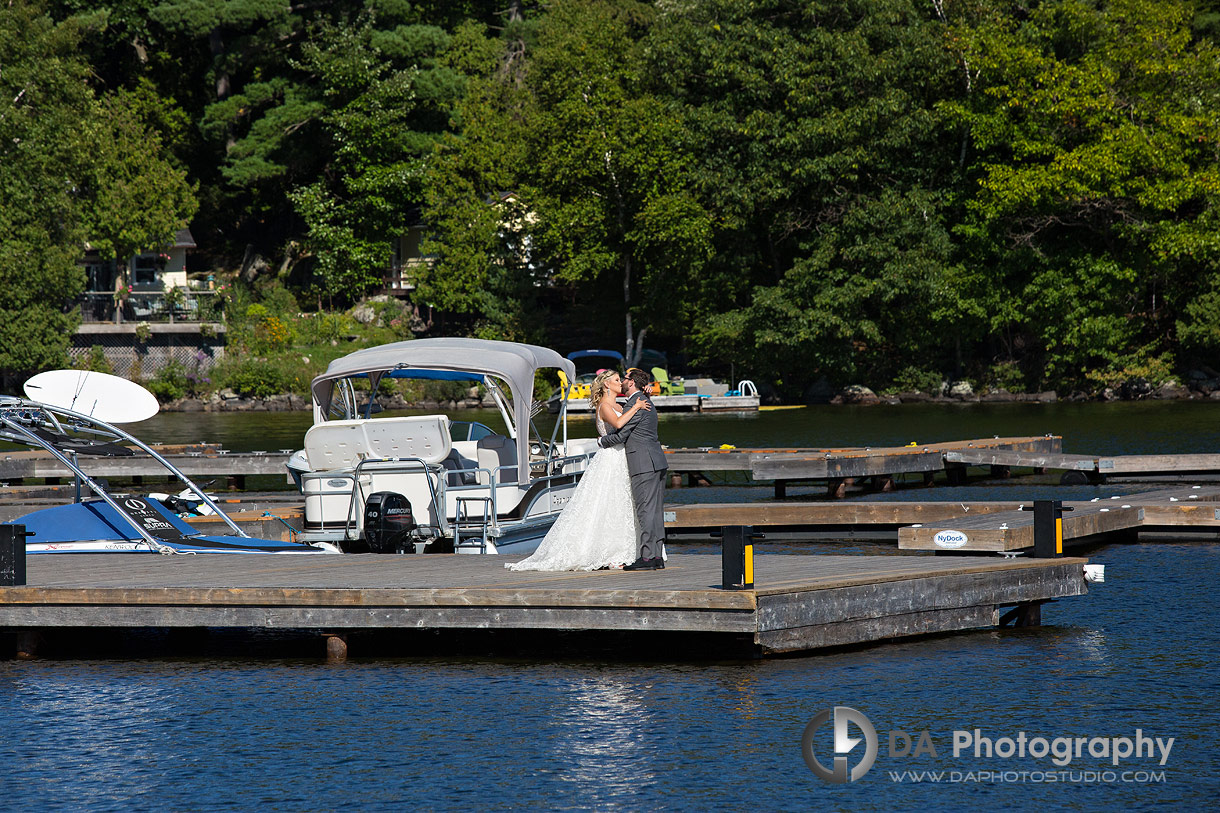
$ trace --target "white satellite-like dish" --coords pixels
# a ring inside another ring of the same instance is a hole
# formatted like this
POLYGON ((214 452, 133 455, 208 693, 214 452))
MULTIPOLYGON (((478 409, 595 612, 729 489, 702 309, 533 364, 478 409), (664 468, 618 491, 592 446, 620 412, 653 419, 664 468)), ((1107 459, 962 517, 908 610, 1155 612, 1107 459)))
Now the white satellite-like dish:
POLYGON ((115 424, 140 422, 153 416, 159 411, 159 404, 155 396, 140 384, 113 375, 91 371, 65 369, 48 371, 36 375, 26 381, 23 386, 27 399, 84 414, 102 421, 115 424))

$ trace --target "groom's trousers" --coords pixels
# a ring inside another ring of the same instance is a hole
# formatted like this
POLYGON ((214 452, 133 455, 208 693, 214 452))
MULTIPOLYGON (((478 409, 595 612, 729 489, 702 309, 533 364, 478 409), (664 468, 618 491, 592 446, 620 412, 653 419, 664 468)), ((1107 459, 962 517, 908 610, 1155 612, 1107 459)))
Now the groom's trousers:
POLYGON ((664 469, 655 471, 647 471, 630 475, 631 487, 640 528, 640 546, 639 557, 643 559, 660 558, 665 537, 663 510, 664 481, 668 471, 664 469))

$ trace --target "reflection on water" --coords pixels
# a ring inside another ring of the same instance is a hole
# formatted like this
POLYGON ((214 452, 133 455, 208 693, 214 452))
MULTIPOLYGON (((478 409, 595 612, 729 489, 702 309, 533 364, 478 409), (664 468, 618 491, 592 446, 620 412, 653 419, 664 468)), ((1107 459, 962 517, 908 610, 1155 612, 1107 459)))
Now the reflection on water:
POLYGON ((630 793, 633 785, 652 780, 664 756, 653 749, 648 732, 652 725, 651 713, 637 693, 647 694, 650 686, 602 675, 577 679, 563 688, 569 704, 564 712, 555 716, 552 724, 556 730, 552 745, 552 764, 562 780, 572 786, 574 792, 583 795, 592 803, 607 802, 630 793))

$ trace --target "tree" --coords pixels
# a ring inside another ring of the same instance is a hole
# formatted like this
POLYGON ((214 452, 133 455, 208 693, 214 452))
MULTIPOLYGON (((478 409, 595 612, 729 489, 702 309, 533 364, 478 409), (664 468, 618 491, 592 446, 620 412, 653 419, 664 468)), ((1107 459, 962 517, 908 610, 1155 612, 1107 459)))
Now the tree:
MULTIPOLYGON (((438 228, 439 261, 428 283, 444 293, 481 287, 470 283, 500 268, 514 268, 513 279, 545 278, 585 293, 617 288, 620 305, 597 301, 603 315, 612 308, 622 315, 628 363, 637 363, 649 328, 680 331, 692 282, 710 252, 711 222, 690 186, 690 155, 682 151, 682 120, 671 106, 646 91, 639 45, 651 15, 648 7, 632 2, 572 2, 554 5, 537 23, 536 42, 524 66, 514 65, 506 52, 503 69, 470 86, 463 141, 448 143, 433 178, 462 179, 443 195, 451 200, 464 192, 459 208, 477 227, 472 241, 454 235, 460 225, 433 205, 430 216, 438 228)), ((471 307, 478 297, 456 296, 449 300, 471 307)))
POLYGON ((68 341, 79 319, 64 308, 84 287, 84 273, 77 264, 84 241, 79 183, 94 148, 83 127, 95 109, 87 83, 88 67, 76 54, 80 31, 74 22, 56 25, 37 2, 14 0, 0 16, 0 52, 5 56, 0 78, 0 370, 6 379, 21 378, 42 368, 63 365, 68 341))
POLYGON ((133 254, 170 243, 176 231, 185 227, 196 210, 195 187, 187 180, 185 170, 177 168, 168 160, 158 135, 133 113, 128 93, 121 91, 98 101, 95 116, 79 125, 85 128, 93 144, 92 158, 82 190, 90 204, 84 211, 83 221, 90 244, 104 257, 114 257, 122 270, 133 254))
POLYGON ((957 332, 970 329, 970 321, 947 315, 948 273, 956 261, 951 237, 957 141, 933 108, 938 101, 956 92, 954 64, 930 7, 901 0, 801 4, 782 0, 746 4, 727 1, 669 6, 650 39, 651 75, 684 105, 703 200, 716 219, 715 257, 701 276, 700 311, 691 349, 698 360, 732 362, 793 395, 821 374, 839 380, 860 376, 881 382, 909 364, 942 365, 957 332))
POLYGON ((962 228, 997 248, 994 285, 1020 307, 996 317, 1019 322, 1037 339, 1050 386, 1112 385, 1167 365, 1176 349, 1175 331, 1204 349, 1218 313, 1207 304, 1220 279, 1220 246, 1216 241, 1220 187, 1215 121, 1220 117, 1220 53, 1210 41, 1191 42, 1192 8, 1177 2, 1115 0, 1100 7, 1078 0, 1037 5, 1027 17, 994 13, 955 30, 961 50, 976 68, 978 92, 947 110, 969 128, 974 153, 969 171, 979 185, 962 228))
POLYGON ((346 300, 381 284, 391 257, 390 240, 404 233, 408 214, 420 201, 424 162, 438 134, 430 130, 448 125, 429 114, 456 96, 461 82, 447 67, 428 64, 436 52, 445 49, 449 38, 438 29, 421 26, 400 27, 389 37, 374 28, 372 15, 365 15, 351 25, 337 26, 322 22, 316 26, 298 64, 310 78, 321 106, 314 149, 325 158, 320 178, 293 190, 289 195, 308 230, 308 250, 316 256, 318 289, 346 300), (393 56, 406 52, 425 65, 424 70, 396 66, 393 56), (424 84, 424 101, 417 103, 417 86, 424 84))

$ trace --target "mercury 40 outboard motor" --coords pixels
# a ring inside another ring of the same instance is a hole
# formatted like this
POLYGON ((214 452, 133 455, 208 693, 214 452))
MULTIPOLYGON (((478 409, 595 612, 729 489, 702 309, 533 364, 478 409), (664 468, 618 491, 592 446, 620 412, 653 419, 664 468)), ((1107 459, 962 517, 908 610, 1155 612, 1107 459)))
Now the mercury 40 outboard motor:
POLYGON ((396 553, 412 550, 411 536, 417 527, 410 503, 405 496, 394 492, 383 491, 371 494, 366 501, 364 512, 364 533, 370 551, 374 553, 396 553))

